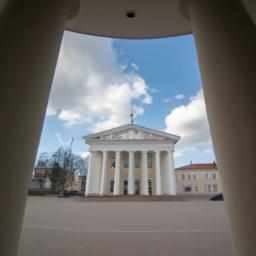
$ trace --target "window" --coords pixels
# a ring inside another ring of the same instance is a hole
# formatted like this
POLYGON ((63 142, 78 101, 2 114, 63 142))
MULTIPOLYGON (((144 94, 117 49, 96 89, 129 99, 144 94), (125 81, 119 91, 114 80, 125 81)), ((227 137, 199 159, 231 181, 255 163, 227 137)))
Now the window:
POLYGON ((185 180, 185 174, 181 174, 181 179, 184 180, 185 180))
POLYGON ((140 168, 140 160, 141 159, 137 158, 135 160, 135 168, 140 168))
POLYGON ((213 179, 216 180, 216 173, 213 173, 212 176, 213 179))
POLYGON ((152 159, 150 158, 148 158, 148 168, 152 168, 152 159))
POLYGON ((207 186, 208 192, 211 192, 211 185, 209 183, 207 186))
POLYGON ((194 186, 194 192, 198 192, 198 186, 194 186))
POLYGON ((209 179, 209 174, 207 173, 205 173, 205 178, 208 179, 209 179))
POLYGON ((114 168, 115 168, 115 158, 112 158, 111 161, 111 167, 114 168))
POLYGON ((213 184, 213 192, 218 192, 218 185, 217 184, 213 184))
POLYGON ((193 174, 193 180, 196 180, 196 174, 193 174))
POLYGON ((186 186, 184 186, 184 192, 191 192, 192 190, 190 185, 186 186))
POLYGON ((124 161, 124 168, 128 168, 128 162, 129 162, 127 158, 125 158, 124 161))
POLYGON ((189 180, 191 179, 191 175, 189 173, 187 177, 188 177, 188 181, 189 180))

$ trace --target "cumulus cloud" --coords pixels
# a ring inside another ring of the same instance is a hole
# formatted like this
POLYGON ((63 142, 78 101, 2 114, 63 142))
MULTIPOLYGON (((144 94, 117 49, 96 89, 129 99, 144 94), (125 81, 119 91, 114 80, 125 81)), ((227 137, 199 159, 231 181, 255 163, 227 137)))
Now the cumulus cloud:
POLYGON ((137 64, 135 63, 131 63, 132 68, 136 71, 139 71, 139 68, 137 64))
POLYGON ((177 150, 175 150, 174 155, 176 157, 181 157, 185 154, 184 153, 190 152, 188 153, 194 152, 196 151, 196 147, 187 147, 183 148, 177 148, 177 150))
POLYGON ((209 143, 211 140, 210 132, 209 128, 208 123, 204 98, 202 89, 195 96, 190 98, 190 102, 186 105, 182 105, 172 110, 169 115, 166 116, 165 121, 166 127, 166 131, 181 136, 181 140, 180 143, 184 145, 195 145, 201 143, 209 143))
POLYGON ((177 94, 176 96, 175 94, 175 99, 180 100, 185 98, 184 94, 177 94))
POLYGON ((135 99, 138 105, 136 107, 140 110, 137 115, 142 114, 144 110, 143 105, 152 103, 152 98, 149 93, 150 89, 143 78, 135 72, 138 68, 132 63, 133 70, 130 72, 124 72, 124 68, 118 61, 116 52, 112 45, 112 39, 81 35, 69 32, 65 32, 54 79, 47 112, 48 115, 57 115, 59 120, 63 121, 66 127, 71 127, 78 124, 87 123, 92 131, 99 131, 121 125, 129 122, 129 117, 131 100, 135 99))
POLYGON ((78 112, 66 110, 62 109, 58 115, 58 119, 62 121, 64 121, 64 126, 67 127, 72 127, 73 125, 80 124, 87 122, 91 122, 93 120, 89 117, 85 116, 78 112))

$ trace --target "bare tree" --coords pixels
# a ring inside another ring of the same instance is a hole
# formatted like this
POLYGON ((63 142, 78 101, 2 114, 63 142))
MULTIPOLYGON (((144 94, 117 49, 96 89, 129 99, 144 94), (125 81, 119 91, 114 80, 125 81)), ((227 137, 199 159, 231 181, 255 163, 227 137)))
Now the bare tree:
MULTIPOLYGON (((72 149, 67 149, 60 147, 59 149, 54 152, 50 155, 49 154, 45 152, 40 154, 37 161, 36 167, 41 168, 50 168, 51 170, 51 174, 50 176, 51 182, 57 182, 55 179, 59 180, 61 176, 61 178, 62 183, 65 178, 65 183, 68 188, 72 190, 73 186, 74 176, 76 174, 84 174, 86 171, 87 164, 87 160, 82 158, 81 156, 73 154, 74 153, 70 150, 72 149)), ((53 187, 56 187, 61 188, 60 184, 58 185, 53 185, 53 187)))

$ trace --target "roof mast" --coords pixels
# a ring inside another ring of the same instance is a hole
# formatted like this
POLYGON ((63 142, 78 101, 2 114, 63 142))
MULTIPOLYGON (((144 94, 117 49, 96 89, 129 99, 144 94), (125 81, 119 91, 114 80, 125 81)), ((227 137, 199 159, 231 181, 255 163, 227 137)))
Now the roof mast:
POLYGON ((131 115, 130 113, 131 120, 131 124, 135 123, 134 122, 134 117, 132 105, 132 101, 131 103, 131 115))

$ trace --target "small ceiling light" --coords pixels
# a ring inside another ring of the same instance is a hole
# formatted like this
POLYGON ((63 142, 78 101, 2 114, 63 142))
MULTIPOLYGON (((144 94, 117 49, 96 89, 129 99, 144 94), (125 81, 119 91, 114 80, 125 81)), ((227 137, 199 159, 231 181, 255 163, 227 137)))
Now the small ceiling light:
POLYGON ((135 18, 135 11, 130 11, 132 10, 126 12, 126 17, 129 18, 135 18))

